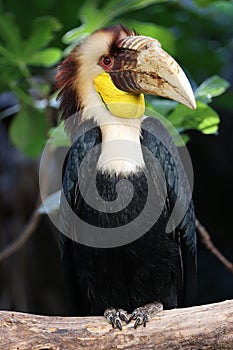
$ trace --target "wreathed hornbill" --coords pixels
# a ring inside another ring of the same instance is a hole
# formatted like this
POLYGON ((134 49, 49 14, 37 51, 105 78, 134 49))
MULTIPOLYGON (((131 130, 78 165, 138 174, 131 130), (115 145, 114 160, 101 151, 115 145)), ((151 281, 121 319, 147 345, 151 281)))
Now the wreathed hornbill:
POLYGON ((63 169, 63 188, 60 207, 61 243, 62 260, 72 301, 75 315, 82 316, 104 314, 108 321, 121 330, 123 321, 135 320, 135 329, 140 323, 145 326, 150 317, 163 308, 193 305, 195 290, 196 260, 196 239, 194 211, 187 178, 176 148, 166 128, 157 119, 145 116, 144 93, 162 96, 178 101, 191 108, 195 109, 195 101, 191 87, 183 71, 173 58, 163 51, 159 42, 152 38, 141 36, 121 25, 117 25, 98 30, 88 37, 70 53, 58 68, 57 77, 61 113, 72 140, 72 145, 67 154, 63 169))

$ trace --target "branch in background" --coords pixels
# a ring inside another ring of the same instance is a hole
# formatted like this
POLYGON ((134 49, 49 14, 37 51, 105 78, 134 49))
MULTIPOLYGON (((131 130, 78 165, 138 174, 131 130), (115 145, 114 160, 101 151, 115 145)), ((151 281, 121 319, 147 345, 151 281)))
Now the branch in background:
POLYGON ((217 257, 225 267, 233 273, 233 263, 228 260, 216 247, 212 241, 210 235, 207 231, 205 227, 196 219, 196 227, 199 233, 201 240, 204 245, 213 255, 217 257))
POLYGON ((63 349, 76 350, 86 349, 99 350, 119 349, 126 350, 152 349, 175 350, 197 350, 201 349, 218 350, 232 349, 233 339, 232 326, 233 328, 233 300, 218 303, 187 308, 162 311, 157 314, 157 316, 151 319, 145 328, 141 326, 135 330, 132 323, 125 325, 121 331, 112 328, 103 317, 73 317, 41 316, 8 311, 0 311, 0 337, 1 341, 0 349, 5 350, 27 350, 36 349, 59 350, 63 349))

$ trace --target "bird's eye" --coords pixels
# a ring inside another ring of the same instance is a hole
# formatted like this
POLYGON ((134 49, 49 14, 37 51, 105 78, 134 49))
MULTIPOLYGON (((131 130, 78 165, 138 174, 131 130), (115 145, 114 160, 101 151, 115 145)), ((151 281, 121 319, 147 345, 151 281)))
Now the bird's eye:
POLYGON ((102 58, 103 64, 107 67, 108 67, 112 64, 112 60, 111 56, 107 55, 102 58))
POLYGON ((100 60, 98 64, 106 71, 104 72, 110 72, 113 66, 114 62, 114 60, 112 56, 108 55, 103 55, 100 59, 100 60))

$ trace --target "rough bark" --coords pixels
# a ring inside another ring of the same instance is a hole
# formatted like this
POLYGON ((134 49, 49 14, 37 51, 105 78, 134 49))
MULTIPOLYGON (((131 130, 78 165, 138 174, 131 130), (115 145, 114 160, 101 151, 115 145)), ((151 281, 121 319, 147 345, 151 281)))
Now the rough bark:
POLYGON ((70 350, 89 349, 93 350, 108 349, 126 349, 141 350, 148 349, 175 350, 182 349, 193 350, 208 349, 215 350, 233 349, 233 300, 214 304, 205 305, 183 309, 177 309, 161 312, 147 324, 146 329, 141 326, 135 330, 132 323, 124 326, 122 331, 113 328, 107 323, 103 317, 65 317, 43 316, 34 315, 15 312, 3 311, 0 312, 0 349, 21 350, 70 350))

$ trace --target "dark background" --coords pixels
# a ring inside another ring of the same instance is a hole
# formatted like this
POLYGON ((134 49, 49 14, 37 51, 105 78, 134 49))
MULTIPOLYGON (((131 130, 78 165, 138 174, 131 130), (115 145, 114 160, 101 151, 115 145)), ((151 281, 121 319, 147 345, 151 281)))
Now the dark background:
MULTIPOLYGON (((231 1, 204 1, 206 6, 198 8, 198 1, 169 1, 162 4, 152 5, 142 10, 135 11, 129 18, 143 19, 169 28, 176 35, 176 58, 183 66, 187 67, 190 75, 198 85, 207 77, 218 74, 233 84, 233 11, 229 12, 231 1)), ((209 231, 214 242, 220 251, 233 262, 233 231, 232 227, 233 169, 233 121, 232 108, 233 92, 231 88, 223 95, 215 99, 211 106, 220 114, 221 122, 218 135, 205 135, 193 130, 189 132, 191 140, 188 144, 194 171, 194 200, 198 219, 209 231)), ((42 314, 66 314, 69 309, 69 301, 65 291, 59 256, 57 232, 46 216, 42 216, 38 227, 30 238, 19 251, 0 263, 0 308, 42 314)), ((19 236, 35 207, 38 195, 38 172, 39 160, 28 158, 10 144, 8 134, 10 125, 15 116, 13 115, 0 122, 0 249, 2 250, 19 236)), ((65 1, 25 1, 8 0, 3 3, 3 10, 16 14, 17 23, 26 34, 33 18, 43 15, 54 15, 64 24, 53 43, 64 49, 60 39, 61 35, 79 24, 77 13, 82 2, 69 0, 65 1)), ((198 248, 198 260, 199 266, 197 304, 210 303, 233 298, 233 276, 199 241, 198 248)), ((5 93, 0 96, 0 110, 16 103, 15 98, 11 93, 5 93)), ((127 16, 123 19, 127 22, 127 16)))

